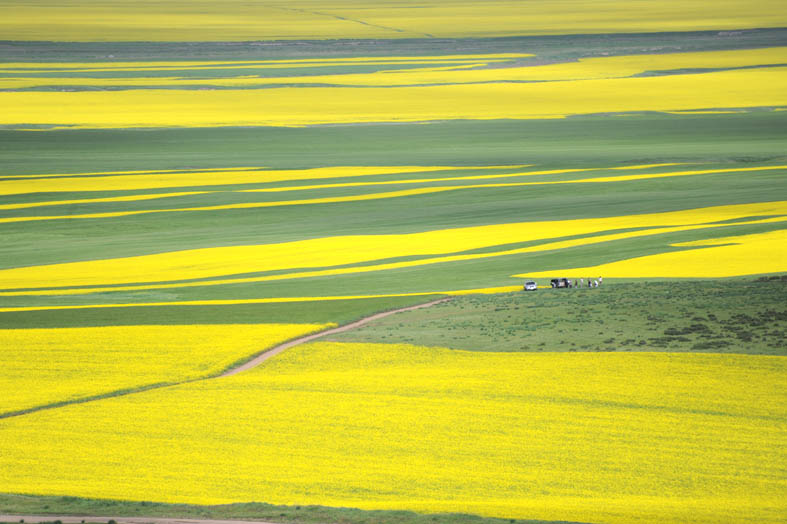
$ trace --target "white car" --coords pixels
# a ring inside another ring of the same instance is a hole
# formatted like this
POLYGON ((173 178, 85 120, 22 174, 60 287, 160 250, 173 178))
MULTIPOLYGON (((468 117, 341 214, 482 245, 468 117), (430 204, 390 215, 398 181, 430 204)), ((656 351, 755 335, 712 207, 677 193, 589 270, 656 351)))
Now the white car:
POLYGON ((524 290, 528 291, 537 290, 537 283, 534 281, 526 281, 524 285, 524 290))

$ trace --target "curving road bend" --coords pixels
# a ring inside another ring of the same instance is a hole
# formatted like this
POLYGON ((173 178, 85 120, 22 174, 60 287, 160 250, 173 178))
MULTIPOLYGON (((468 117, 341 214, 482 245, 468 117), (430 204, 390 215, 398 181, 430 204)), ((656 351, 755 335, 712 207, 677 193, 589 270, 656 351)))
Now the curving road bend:
POLYGON ((256 367, 267 360, 292 347, 329 335, 343 332, 351 330, 373 321, 401 312, 425 308, 454 299, 451 297, 446 297, 425 303, 389 311, 379 313, 366 317, 355 322, 302 337, 286 342, 274 347, 251 360, 237 367, 227 370, 216 378, 231 376, 256 367))

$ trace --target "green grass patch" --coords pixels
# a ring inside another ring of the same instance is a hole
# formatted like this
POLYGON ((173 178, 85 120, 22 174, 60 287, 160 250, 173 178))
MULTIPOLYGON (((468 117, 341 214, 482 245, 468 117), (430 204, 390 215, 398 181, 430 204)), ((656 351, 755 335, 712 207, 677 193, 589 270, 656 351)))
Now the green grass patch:
MULTIPOLYGON (((89 517, 97 516, 150 517, 203 519, 262 520, 270 522, 300 524, 559 524, 553 521, 489 518, 459 513, 425 514, 408 511, 366 510, 309 505, 275 505, 255 502, 220 505, 169 504, 153 502, 139 502, 84 498, 65 496, 38 496, 0 493, 0 513, 13 514, 29 514, 63 516, 72 515, 89 517)), ((100 521, 85 519, 89 523, 100 521)), ((560 524, 572 524, 562 520, 560 524)))
MULTIPOLYGON (((385 318, 350 332, 329 336, 326 341, 404 343, 480 351, 650 351, 731 353, 787 355, 787 275, 751 279, 663 282, 604 282, 599 288, 543 289, 532 292, 463 296, 427 309, 406 312, 385 318)), ((549 285, 548 281, 541 279, 540 285, 549 285)))

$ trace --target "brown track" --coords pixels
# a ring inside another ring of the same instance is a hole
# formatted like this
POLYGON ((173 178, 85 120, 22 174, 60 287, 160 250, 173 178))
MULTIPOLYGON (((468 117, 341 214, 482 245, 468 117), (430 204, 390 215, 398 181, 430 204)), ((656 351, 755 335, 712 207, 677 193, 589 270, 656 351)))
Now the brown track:
POLYGON ((231 376, 253 368, 257 366, 276 355, 290 348, 316 339, 328 335, 339 333, 351 330, 378 319, 401 312, 419 309, 429 307, 452 299, 452 297, 447 297, 421 304, 375 314, 352 323, 341 326, 302 337, 283 343, 263 353, 251 360, 239 366, 226 371, 218 377, 231 376))
MULTIPOLYGON (((294 346, 328 335, 347 331, 358 327, 370 322, 396 313, 428 307, 453 299, 453 297, 446 297, 425 303, 375 314, 352 323, 302 337, 280 344, 239 366, 230 369, 217 376, 193 379, 178 383, 163 383, 146 386, 130 391, 110 392, 71 401, 51 404, 13 412, 0 413, 0 419, 20 416, 44 410, 54 409, 68 405, 87 403, 111 397, 124 396, 160 388, 173 386, 188 382, 231 376, 255 367, 274 356, 294 346)), ((0 522, 11 522, 5 518, 12 518, 7 515, 0 515, 0 522)), ((181 524, 191 522, 187 520, 173 520, 173 524, 181 524)), ((65 523, 65 517, 53 517, 48 520, 60 520, 65 523)), ((123 521, 132 524, 142 524, 139 522, 133 522, 130 518, 123 521)), ((214 524, 224 521, 193 521, 197 522, 210 522, 214 524)), ((157 522, 164 524, 166 519, 158 519, 157 522)), ((20 519, 26 517, 19 517, 14 520, 18 523, 20 519)), ((151 522, 156 519, 150 519, 143 522, 151 522)), ((120 520, 115 517, 116 521, 120 524, 120 520)), ((31 522, 26 519, 25 523, 31 522)))

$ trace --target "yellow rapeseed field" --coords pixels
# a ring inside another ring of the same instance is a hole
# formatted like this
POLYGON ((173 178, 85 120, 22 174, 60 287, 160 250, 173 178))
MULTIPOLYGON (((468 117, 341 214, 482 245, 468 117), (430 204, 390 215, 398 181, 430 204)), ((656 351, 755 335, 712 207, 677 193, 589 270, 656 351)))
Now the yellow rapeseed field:
MULTIPOLYGON (((95 287, 71 289, 56 288, 27 291, 0 291, 0 296, 82 295, 96 293, 138 290, 169 289, 231 284, 277 281, 374 272, 453 262, 466 261, 544 251, 552 251, 597 243, 601 243, 644 236, 745 225, 774 224, 783 225, 785 218, 781 216, 772 218, 737 221, 721 224, 704 224, 669 227, 663 227, 624 233, 602 234, 571 240, 546 242, 535 246, 480 253, 429 257, 401 262, 375 263, 361 264, 346 268, 306 270, 267 276, 202 280, 198 282, 174 283, 156 283, 131 285, 112 287, 95 287)), ((760 244, 766 252, 750 259, 748 265, 739 262, 727 270, 730 274, 725 276, 736 276, 768 272, 780 264, 768 257, 781 255, 783 251, 778 247, 760 244)), ((433 288, 414 292, 388 296, 407 296, 427 294, 458 294, 454 291, 433 288)), ((494 289, 498 292, 511 291, 512 287, 481 288, 483 289, 494 289)), ((531 276, 530 272, 526 275, 514 275, 514 277, 531 276)))
POLYGON ((369 86, 395 86, 524 81, 558 81, 615 78, 623 78, 647 72, 687 69, 705 69, 746 67, 787 64, 787 47, 757 49, 633 55, 587 58, 572 62, 534 66, 526 62, 516 67, 512 66, 478 69, 466 69, 532 56, 525 55, 480 55, 462 60, 434 56, 424 60, 420 57, 383 62, 375 58, 359 58, 356 65, 392 65, 390 69, 372 73, 353 73, 300 76, 285 68, 297 67, 312 67, 316 64, 334 65, 330 63, 291 62, 283 61, 277 65, 249 63, 235 65, 200 63, 176 67, 165 61, 159 66, 134 66, 135 62, 109 64, 106 71, 122 72, 123 76, 112 78, 92 78, 93 73, 106 70, 97 65, 92 68, 69 68, 70 64, 52 64, 44 69, 39 63, 14 64, 18 69, 8 68, 0 71, 14 73, 14 76, 0 79, 0 87, 8 89, 66 85, 71 86, 160 86, 185 87, 206 85, 228 87, 251 87, 285 83, 298 84, 369 86), (189 72, 212 68, 228 72, 226 76, 213 78, 189 78, 181 75, 189 72), (262 77, 238 69, 275 68, 282 68, 281 74, 262 77), (56 71, 69 74, 55 77, 19 77, 19 73, 35 73, 56 71), (402 68, 400 66, 418 64, 429 65, 432 61, 449 62, 453 65, 445 67, 402 68), (152 70, 166 70, 182 76, 150 77, 146 73, 152 70))
POLYGON ((38 329, 0 329, 0 369, 0 413, 26 409, 51 403, 72 400, 162 382, 176 382, 217 373, 237 361, 261 351, 279 342, 327 327, 319 324, 260 324, 256 325, 176 325, 116 326, 38 329))
POLYGON ((42 125, 90 128, 186 126, 244 126, 248 125, 297 126, 338 123, 385 122, 409 122, 460 119, 520 119, 559 118, 577 114, 644 111, 674 111, 738 107, 787 106, 787 67, 764 67, 686 75, 580 80, 569 82, 491 83, 369 89, 352 87, 296 87, 261 89, 188 90, 150 89, 123 91, 90 91, 62 92, 10 91, 0 92, 0 106, 4 107, 1 123, 8 125, 42 125))
MULTIPOLYGON (((66 215, 28 215, 0 218, 0 223, 7 223, 49 220, 67 220, 123 217, 143 214, 230 210, 354 202, 412 196, 460 190, 566 184, 622 182, 658 178, 712 174, 778 170, 787 167, 782 165, 772 165, 746 168, 730 168, 663 172, 563 180, 528 182, 504 182, 449 186, 429 186, 420 188, 343 196, 212 205, 208 206, 178 207, 92 213, 73 213, 66 215)), ((352 182, 269 188, 239 189, 238 192, 285 193, 291 191, 343 187, 361 187, 406 184, 419 184, 443 181, 522 177, 537 175, 592 171, 597 168, 521 172, 504 174, 433 178, 392 180, 369 182, 352 182)), ((0 209, 20 209, 47 205, 134 201, 202 194, 207 192, 182 192, 184 193, 159 194, 64 201, 44 201, 21 204, 0 205, 0 209)), ((654 164, 611 169, 637 169, 658 166, 668 166, 673 164, 654 164)))
POLYGON ((207 0, 178 0, 162 4, 154 0, 122 0, 109 3, 99 0, 82 0, 78 3, 54 4, 45 0, 5 0, 0 11, 0 32, 6 40, 97 41, 246 41, 291 39, 469 37, 491 37, 548 34, 623 33, 744 29, 787 26, 787 20, 781 3, 775 0, 753 0, 744 4, 736 1, 710 2, 706 0, 664 0, 657 2, 646 0, 602 0, 591 3, 574 0, 552 0, 541 2, 523 2, 515 0, 432 0, 426 4, 417 0, 380 0, 371 5, 365 0, 292 0, 282 3, 251 3, 238 0, 228 0, 220 4, 207 0))
MULTIPOLYGON (((481 175, 459 176, 432 178, 402 179, 383 181, 371 181, 318 184, 256 189, 240 190, 246 192, 279 192, 344 187, 356 187, 403 184, 419 184, 435 182, 513 178, 528 176, 561 174, 591 172, 603 170, 617 171, 622 170, 636 170, 684 165, 680 163, 662 163, 660 164, 647 164, 618 167, 582 168, 518 171, 514 173, 500 173, 481 175)), ((668 176, 688 174, 702 174, 733 171, 738 171, 731 169, 711 170, 662 173, 653 176, 668 176)), ((741 168, 747 170, 779 169, 787 166, 771 166, 756 168, 741 168)), ((457 186, 440 186, 444 189, 451 190, 457 186)), ((614 180, 622 180, 626 177, 621 177, 614 180)), ((475 186, 459 186, 463 188, 475 186)))
POLYGON ((305 302, 347 300, 359 300, 375 298, 405 297, 418 296, 429 297, 433 295, 456 295, 504 293, 521 290, 521 285, 514 286, 503 286, 483 288, 459 289, 445 291, 377 294, 353 295, 307 296, 297 297, 275 297, 252 299, 221 299, 147 303, 141 302, 122 304, 102 304, 80 305, 54 306, 49 305, 39 306, 0 307, 0 312, 13 312, 51 310, 66 310, 104 308, 117 308, 162 306, 225 305, 258 304, 305 302))
POLYGON ((21 177, 7 176, 8 180, 0 180, 0 195, 10 195, 43 192, 66 192, 109 191, 214 186, 245 184, 259 184, 275 182, 299 180, 309 180, 440 171, 498 169, 511 169, 527 167, 523 165, 514 166, 336 166, 300 169, 277 170, 258 168, 173 172, 164 171, 160 172, 131 174, 124 172, 102 174, 94 176, 82 176, 86 174, 29 175, 21 177))
MULTIPOLYGON (((604 168, 579 168, 552 170, 540 170, 510 173, 432 178, 398 179, 385 181, 329 183, 307 185, 249 189, 238 189, 237 192, 266 192, 273 193, 317 189, 387 185, 414 184, 448 181, 493 179, 540 175, 546 175, 607 170, 635 170, 682 165, 678 163, 663 163, 604 168)), ((62 200, 44 200, 33 202, 0 205, 0 210, 56 205, 136 201, 204 194, 216 191, 191 191, 193 192, 159 193, 114 197, 62 200)), ((387 174, 407 174, 399 172, 397 168, 379 166, 380 173, 360 171, 356 168, 340 168, 284 171, 264 171, 265 177, 258 174, 252 174, 253 179, 266 178, 262 183, 275 182, 280 177, 327 178, 332 173, 343 173, 339 176, 357 176, 387 174)), ((30 184, 25 182, 4 186, 4 182, 0 180, 0 195, 4 191, 18 191, 21 186, 33 192, 44 189, 69 187, 68 183, 61 185, 45 179, 51 177, 63 177, 67 175, 23 175, 28 178, 38 177, 43 181, 30 184)), ((215 177, 224 177, 224 173, 216 172, 213 177, 204 175, 183 177, 156 177, 152 179, 143 179, 154 185, 174 183, 182 185, 195 185, 201 183, 215 184, 215 177)), ((487 169, 516 169, 530 166, 521 165, 517 166, 484 166, 461 167, 439 166, 405 168, 422 172, 446 170, 487 169)), ((769 166, 771 167, 708 170, 650 175, 651 176, 668 176, 776 169, 787 166, 769 166)), ((135 186, 138 181, 128 178, 119 180, 100 177, 96 185, 90 187, 97 189, 105 187, 115 188, 118 183, 135 186)), ((306 202, 324 202, 323 198, 309 200, 285 201, 286 205, 296 205, 306 202)), ((71 175, 77 179, 77 185, 81 185, 85 182, 78 179, 79 175, 71 175)), ((271 203, 261 203, 260 207, 277 204, 271 203)), ((452 190, 458 187, 447 187, 442 190, 452 190)), ((230 175, 227 179, 232 180, 235 175, 230 175)), ((66 217, 51 217, 45 219, 64 218, 66 217)), ((174 209, 168 211, 181 211, 184 209, 174 209)), ((27 217, 26 219, 44 218, 38 217, 27 217)), ((247 180, 242 174, 241 180, 247 180)), ((78 215, 67 215, 74 218, 78 215)), ((169 210, 154 210, 164 212, 169 210)), ((595 181, 603 179, 591 179, 595 181)))
POLYGON ((198 61, 177 61, 173 60, 161 61, 124 61, 120 60, 88 62, 6 62, 0 63, 0 73, 22 74, 27 73, 43 73, 136 72, 165 71, 217 70, 256 69, 309 68, 314 67, 358 65, 438 65, 442 64, 461 65, 474 65, 480 62, 499 62, 534 56, 528 53, 496 53, 492 54, 414 56, 394 56, 374 57, 366 56, 290 59, 252 60, 198 61))
MULTIPOLYGON (((678 278, 704 277, 709 278, 722 278, 750 274, 773 273, 783 272, 787 258, 787 222, 783 222, 784 229, 764 233, 727 237, 673 244, 676 248, 693 248, 683 250, 627 259, 611 263, 579 268, 568 268, 560 270, 570 277, 578 277, 588 275, 602 275, 606 277, 631 278, 651 277, 678 278)), ((555 271, 530 273, 518 276, 542 277, 554 274, 555 271)))
MULTIPOLYGON (((380 270, 569 247, 595 242, 682 230, 726 227, 737 224, 779 222, 787 215, 787 201, 719 206, 670 212, 600 218, 514 223, 446 229, 407 234, 338 236, 272 244, 203 248, 121 258, 14 268, 0 271, 0 288, 3 294, 80 294, 113 290, 109 288, 65 290, 52 288, 71 286, 103 286, 115 284, 133 284, 115 290, 168 288, 230 283, 255 282, 380 270), (280 270, 297 270, 288 274, 186 283, 156 284, 160 282, 202 278, 213 278, 238 274, 280 270), (478 254, 458 255, 454 253, 481 248, 537 240, 543 245, 478 254), (420 260, 335 269, 331 266, 367 263, 402 256, 433 257, 420 260), (575 235, 598 235, 567 241, 553 240, 575 235), (41 291, 17 291, 25 288, 49 288, 41 291), (617 232, 641 227, 641 231, 617 232)), ((745 274, 758 273, 751 264, 745 274)))
POLYGON ((2 421, 0 467, 0 491, 194 503, 226 503, 256 500, 284 504, 317 504, 346 507, 407 509, 431 512, 467 512, 497 517, 628 524, 632 522, 697 523, 742 522, 783 523, 785 479, 787 403, 784 385, 787 362, 784 357, 708 354, 630 353, 479 353, 399 345, 320 343, 294 348, 254 370, 239 375, 70 407, 2 421))

